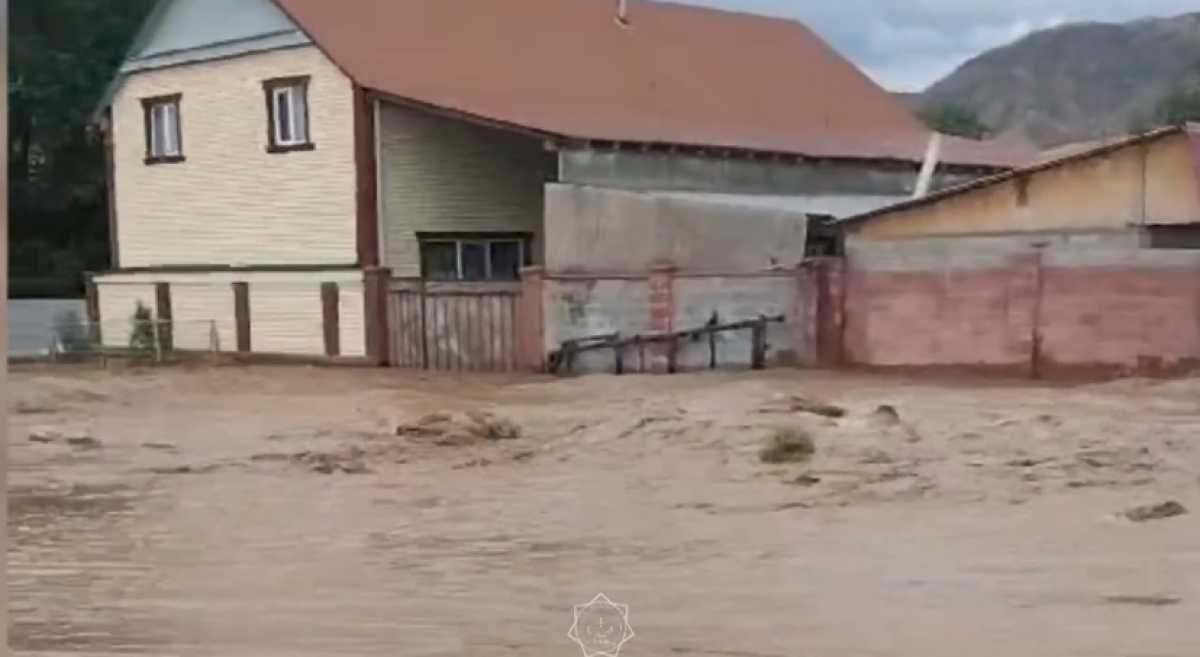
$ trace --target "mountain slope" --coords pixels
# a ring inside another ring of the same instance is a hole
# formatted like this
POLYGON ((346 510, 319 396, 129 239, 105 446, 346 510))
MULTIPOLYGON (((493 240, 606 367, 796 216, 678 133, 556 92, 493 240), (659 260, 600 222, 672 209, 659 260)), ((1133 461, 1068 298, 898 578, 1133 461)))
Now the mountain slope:
POLYGON ((1200 83, 1200 12, 1167 19, 1145 19, 1123 24, 1080 23, 1034 33, 1014 43, 979 55, 923 93, 922 104, 954 103, 976 111, 983 122, 1000 132, 1021 132, 1043 146, 1126 133, 1147 123, 1161 98, 1185 83, 1200 83))

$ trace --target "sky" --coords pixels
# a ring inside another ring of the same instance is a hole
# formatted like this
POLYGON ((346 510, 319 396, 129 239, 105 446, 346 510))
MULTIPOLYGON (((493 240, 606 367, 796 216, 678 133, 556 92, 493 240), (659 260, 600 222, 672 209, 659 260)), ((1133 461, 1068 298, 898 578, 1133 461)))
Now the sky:
POLYGON ((898 91, 920 91, 978 53, 1016 40, 1032 31, 1080 21, 1124 21, 1147 16, 1170 16, 1200 10, 1199 0, 682 0, 690 3, 801 19, 886 88, 898 91))

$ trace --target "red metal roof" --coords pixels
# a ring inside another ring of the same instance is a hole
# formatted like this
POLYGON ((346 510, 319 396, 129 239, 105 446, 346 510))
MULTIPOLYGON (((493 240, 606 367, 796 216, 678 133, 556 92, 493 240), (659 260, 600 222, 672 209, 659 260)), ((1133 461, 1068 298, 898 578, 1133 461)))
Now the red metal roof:
MULTIPOLYGON (((804 25, 794 21, 659 2, 630 0, 627 28, 616 23, 616 2, 605 0, 275 0, 357 84, 392 96, 483 119, 563 138, 727 148, 822 157, 921 160, 929 132, 901 103, 875 84, 804 25)), ((1024 162, 1029 152, 952 139, 943 149, 943 162, 1010 167, 1024 162)))

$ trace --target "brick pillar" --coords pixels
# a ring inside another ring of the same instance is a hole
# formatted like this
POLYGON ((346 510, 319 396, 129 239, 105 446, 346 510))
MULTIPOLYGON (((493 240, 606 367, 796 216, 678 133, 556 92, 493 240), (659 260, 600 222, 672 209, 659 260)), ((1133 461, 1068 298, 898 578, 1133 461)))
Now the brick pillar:
POLYGON ((812 279, 811 289, 816 298, 812 306, 815 311, 815 363, 821 367, 837 368, 845 364, 844 341, 846 290, 846 263, 844 258, 824 258, 814 261, 808 272, 812 279))
POLYGON ((516 323, 518 368, 536 372, 544 372, 546 368, 546 359, 544 301, 545 272, 543 267, 526 267, 521 270, 521 293, 518 301, 516 323))
POLYGON ((1043 293, 1043 257, 1039 251, 1015 257, 1009 269, 1010 273, 1008 284, 1008 349, 1012 360, 1019 365, 1023 364, 1028 377, 1036 379, 1041 377, 1044 357, 1041 330, 1042 299, 1043 293))
MULTIPOLYGON (((676 270, 674 266, 663 265, 654 267, 651 271, 648 280, 649 324, 649 331, 656 333, 669 333, 674 331, 675 302, 674 285, 676 270)), ((674 359, 672 353, 675 347, 668 343, 656 343, 650 351, 650 370, 657 373, 671 372, 674 368, 674 359)))

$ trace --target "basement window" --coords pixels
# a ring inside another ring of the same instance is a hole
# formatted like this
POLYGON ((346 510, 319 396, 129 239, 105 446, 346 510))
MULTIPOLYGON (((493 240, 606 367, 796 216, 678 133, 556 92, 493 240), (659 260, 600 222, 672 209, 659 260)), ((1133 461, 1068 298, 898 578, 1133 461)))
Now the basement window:
POLYGON ((310 150, 314 148, 310 138, 308 96, 309 77, 293 77, 268 80, 263 83, 266 98, 268 127, 268 152, 277 153, 310 150))
POLYGON ((422 236, 420 244, 423 277, 435 281, 519 281, 521 267, 525 264, 529 251, 528 245, 529 239, 525 236, 479 236, 461 237, 439 236, 422 236))
POLYGON ((180 162, 184 160, 182 148, 182 138, 180 112, 181 94, 142 99, 146 144, 146 164, 158 164, 180 162))

